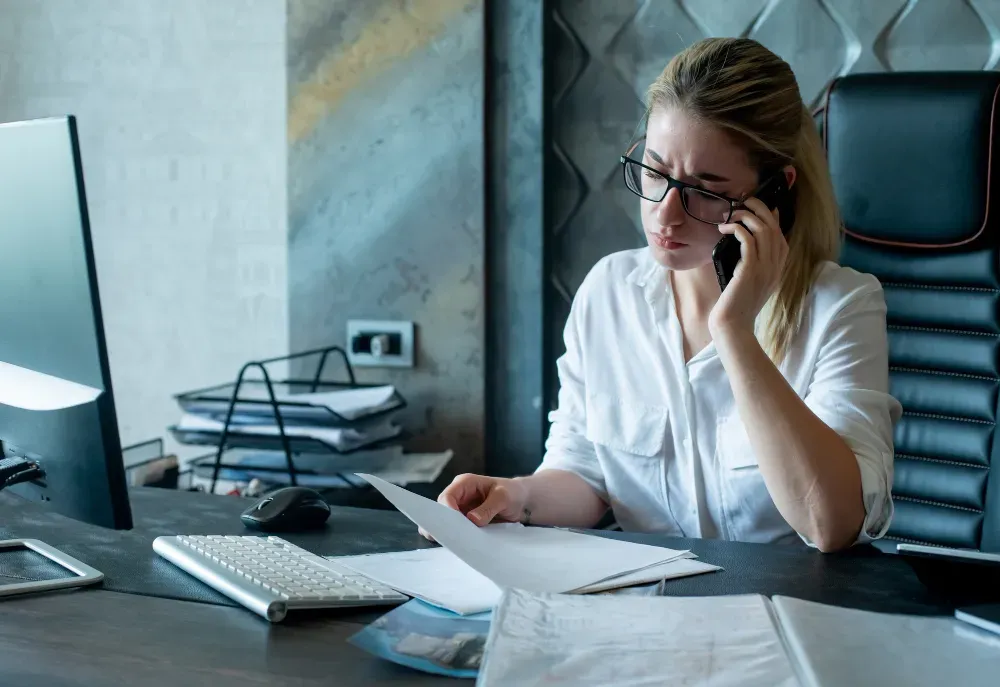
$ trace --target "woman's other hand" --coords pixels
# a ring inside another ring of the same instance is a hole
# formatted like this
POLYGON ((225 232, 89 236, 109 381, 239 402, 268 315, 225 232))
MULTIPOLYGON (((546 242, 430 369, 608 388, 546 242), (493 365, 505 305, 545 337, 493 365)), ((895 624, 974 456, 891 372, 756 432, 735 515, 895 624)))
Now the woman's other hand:
MULTIPOLYGON (((520 522, 527 519, 527 486, 522 480, 491 477, 473 474, 463 474, 456 477, 453 481, 438 497, 438 502, 463 514, 477 526, 484 526, 493 522, 520 522)), ((429 540, 433 538, 421 528, 420 533, 429 540)))

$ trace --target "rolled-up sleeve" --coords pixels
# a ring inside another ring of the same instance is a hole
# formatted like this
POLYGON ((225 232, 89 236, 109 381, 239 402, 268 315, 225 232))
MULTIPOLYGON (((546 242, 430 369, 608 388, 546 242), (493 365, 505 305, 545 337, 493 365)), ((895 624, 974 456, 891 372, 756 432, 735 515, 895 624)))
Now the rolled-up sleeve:
POLYGON ((564 332, 565 353, 557 360, 559 387, 557 408, 549 414, 550 426, 543 459, 535 473, 553 469, 571 472, 579 476, 607 503, 609 499, 604 476, 592 443, 586 437, 586 398, 581 331, 581 312, 586 291, 582 286, 574 301, 564 332))
POLYGON ((893 430, 902 413, 901 405, 889 392, 888 349, 886 322, 886 305, 881 287, 873 276, 865 286, 850 294, 824 335, 805 402, 815 414, 840 435, 854 453, 859 467, 866 515, 856 543, 864 543, 880 538, 886 533, 894 512, 891 494, 894 455, 893 430))

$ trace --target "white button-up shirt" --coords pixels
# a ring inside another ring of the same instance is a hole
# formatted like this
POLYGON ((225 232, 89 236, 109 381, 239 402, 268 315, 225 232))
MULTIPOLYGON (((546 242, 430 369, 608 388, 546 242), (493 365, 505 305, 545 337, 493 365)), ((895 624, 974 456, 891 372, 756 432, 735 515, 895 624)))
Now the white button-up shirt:
MULTIPOLYGON (((593 268, 575 297, 564 333, 566 352, 558 361, 560 388, 557 409, 550 414, 551 426, 541 469, 561 469, 580 475, 611 507, 621 528, 682 536, 765 542, 799 539, 775 506, 758 467, 758 461, 739 415, 726 372, 712 343, 685 363, 682 336, 666 271, 645 248, 608 255, 593 268)), ((804 304, 800 329, 779 369, 814 413, 841 435, 855 453, 860 471, 866 517, 858 541, 866 541, 883 536, 892 517, 893 427, 902 410, 888 391, 886 308, 881 286, 875 277, 826 262, 804 304)))

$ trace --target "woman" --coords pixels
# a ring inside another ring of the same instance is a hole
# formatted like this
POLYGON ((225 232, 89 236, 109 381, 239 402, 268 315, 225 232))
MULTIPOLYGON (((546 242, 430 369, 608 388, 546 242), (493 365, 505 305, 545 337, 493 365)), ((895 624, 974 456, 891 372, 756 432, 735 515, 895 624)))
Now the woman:
POLYGON ((475 524, 504 521, 571 527, 594 527, 610 507, 622 529, 751 541, 803 540, 825 552, 882 537, 892 516, 892 429, 902 409, 888 391, 885 301, 877 279, 837 265, 841 225, 821 143, 789 65, 752 39, 702 40, 674 58, 649 90, 645 142, 624 158, 626 184, 638 195, 648 248, 609 255, 594 267, 577 293, 565 331, 566 352, 557 363, 561 387, 542 464, 533 475, 512 480, 462 474, 439 496, 439 502, 465 513, 475 524), (786 236, 779 227, 781 215, 751 195, 778 173, 791 189, 794 220, 786 236), (738 238, 741 257, 732 281, 721 291, 712 259, 713 248, 726 233, 738 238))

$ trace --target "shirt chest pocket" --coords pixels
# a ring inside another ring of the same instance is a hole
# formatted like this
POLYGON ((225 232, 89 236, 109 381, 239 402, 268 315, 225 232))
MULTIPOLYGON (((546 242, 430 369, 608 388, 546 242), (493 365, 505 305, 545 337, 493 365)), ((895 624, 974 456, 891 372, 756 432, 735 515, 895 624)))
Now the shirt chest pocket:
POLYGON ((668 412, 666 407, 649 405, 627 401, 608 394, 590 392, 586 400, 586 436, 589 441, 613 449, 641 456, 650 457, 662 454, 667 432, 668 412))
POLYGON ((719 421, 716 426, 716 451, 720 466, 724 469, 739 470, 758 468, 758 461, 745 428, 738 414, 734 414, 719 421))

